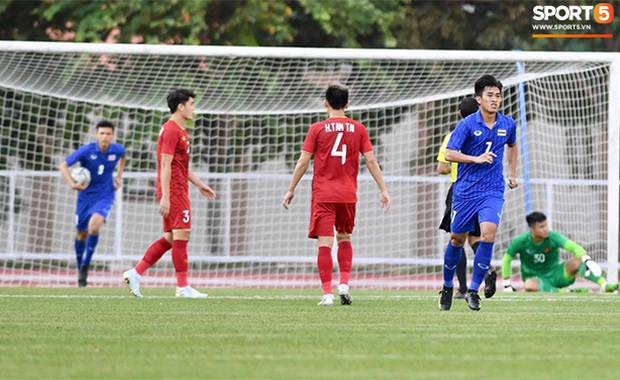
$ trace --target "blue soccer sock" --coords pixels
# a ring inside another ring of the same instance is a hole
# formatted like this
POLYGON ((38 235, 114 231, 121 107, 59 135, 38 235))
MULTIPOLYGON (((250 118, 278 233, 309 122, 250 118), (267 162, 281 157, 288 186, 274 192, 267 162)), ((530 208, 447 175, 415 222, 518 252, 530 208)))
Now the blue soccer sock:
POLYGON ((462 252, 462 247, 455 247, 448 241, 445 252, 444 256, 443 275, 443 286, 450 288, 454 286, 453 281, 457 266, 460 260, 462 252))
POLYGON ((485 242, 481 241, 475 254, 474 259, 472 278, 469 289, 474 291, 478 291, 480 286, 483 281, 486 274, 490 266, 491 261, 493 252, 494 243, 485 242))
POLYGON ((86 246, 86 241, 80 241, 76 238, 74 241, 74 248, 76 256, 77 268, 78 269, 80 269, 82 264, 83 257, 86 246))
POLYGON ((86 266, 90 265, 91 260, 95 250, 98 243, 99 235, 93 235, 89 234, 86 241, 86 253, 82 262, 82 265, 86 265, 86 266))

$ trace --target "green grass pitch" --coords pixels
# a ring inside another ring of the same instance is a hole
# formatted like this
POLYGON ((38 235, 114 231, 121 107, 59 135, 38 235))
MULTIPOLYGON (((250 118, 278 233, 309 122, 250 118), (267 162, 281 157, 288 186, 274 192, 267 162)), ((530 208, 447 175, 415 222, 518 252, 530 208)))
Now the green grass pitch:
POLYGON ((498 294, 488 301, 483 298, 481 312, 470 311, 464 301, 455 299, 451 312, 438 312, 436 292, 388 291, 352 291, 353 306, 317 307, 320 290, 217 289, 208 291, 209 299, 175 299, 173 289, 144 289, 145 299, 130 298, 126 288, 0 288, 0 379, 44 378, 72 379, 76 378, 229 379, 614 379, 620 378, 620 299, 618 294, 498 294))

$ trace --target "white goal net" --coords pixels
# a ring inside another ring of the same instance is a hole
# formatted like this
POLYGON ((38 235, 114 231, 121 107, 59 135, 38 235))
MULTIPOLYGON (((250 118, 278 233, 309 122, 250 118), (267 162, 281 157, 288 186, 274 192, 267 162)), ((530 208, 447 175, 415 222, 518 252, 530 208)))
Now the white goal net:
MULTIPOLYGON (((377 186, 361 165, 357 222, 353 236, 354 262, 351 283, 354 288, 389 289, 437 289, 441 283, 441 263, 448 236, 438 229, 450 178, 436 174, 436 156, 443 137, 457 124, 457 106, 464 97, 472 95, 475 79, 489 73, 504 83, 502 112, 516 119, 519 135, 519 189, 505 192, 507 202, 495 244, 494 264, 498 264, 511 237, 526 230, 525 215, 529 210, 545 211, 553 227, 580 244, 609 271, 611 281, 618 277, 618 158, 620 115, 620 54, 267 48, 0 42, 0 120, 2 124, 0 154, 0 223, 5 234, 0 243, 0 286, 77 286, 74 249, 76 193, 69 188, 58 172, 58 164, 79 146, 95 140, 94 125, 103 118, 115 123, 117 140, 127 148, 127 163, 123 187, 117 192, 115 206, 102 230, 89 275, 89 286, 122 285, 121 272, 132 267, 163 231, 154 192, 156 140, 161 124, 169 118, 165 97, 170 88, 185 87, 197 92, 197 114, 190 128, 193 170, 219 194, 217 200, 209 202, 194 189, 189 190, 193 208, 192 235, 189 246, 190 282, 197 287, 319 287, 316 269, 316 240, 306 239, 309 217, 311 169, 301 182, 290 211, 280 206, 309 124, 326 117, 322 99, 328 82, 339 81, 351 87, 349 115, 367 125, 393 201, 393 209, 384 214, 379 208, 377 186)), ((169 253, 142 278, 144 286, 174 286, 174 272, 169 253)))

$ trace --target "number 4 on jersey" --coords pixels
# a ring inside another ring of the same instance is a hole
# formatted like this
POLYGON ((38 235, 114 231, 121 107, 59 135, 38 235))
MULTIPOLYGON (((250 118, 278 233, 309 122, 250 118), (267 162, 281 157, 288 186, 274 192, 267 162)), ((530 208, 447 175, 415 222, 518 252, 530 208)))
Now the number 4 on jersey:
POLYGON ((331 151, 331 156, 335 156, 336 157, 340 156, 341 158, 341 164, 344 165, 346 161, 347 145, 343 143, 340 150, 338 149, 342 139, 343 134, 342 132, 337 134, 337 136, 334 144, 331 151))

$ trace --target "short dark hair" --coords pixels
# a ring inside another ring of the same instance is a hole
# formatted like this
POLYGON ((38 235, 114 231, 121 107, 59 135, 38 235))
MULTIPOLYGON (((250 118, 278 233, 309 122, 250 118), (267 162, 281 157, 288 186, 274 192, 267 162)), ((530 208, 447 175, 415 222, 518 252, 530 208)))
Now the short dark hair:
POLYGON ((167 104, 172 114, 176 112, 179 104, 185 104, 190 98, 194 98, 196 97, 195 93, 190 90, 186 89, 174 89, 169 92, 167 99, 167 104))
POLYGON ((478 103, 475 99, 471 97, 466 97, 468 98, 463 99, 460 104, 459 107, 459 112, 462 118, 464 118, 478 111, 479 107, 478 103))
POLYGON ((503 87, 502 83, 494 77, 490 75, 484 75, 478 79, 475 83, 474 87, 476 96, 482 96, 483 90, 487 87, 497 87, 501 91, 503 87))
POLYGON ((96 126, 96 130, 98 130, 100 128, 112 128, 113 132, 115 128, 115 127, 113 123, 111 121, 107 120, 102 120, 98 122, 96 126))
POLYGON ((343 109, 348 102, 349 88, 342 84, 338 83, 334 83, 329 85, 326 94, 326 99, 329 104, 333 109, 338 110, 343 109))
POLYGON ((528 225, 531 229, 535 224, 546 221, 547 220, 546 215, 540 212, 533 212, 526 216, 526 220, 528 225))

